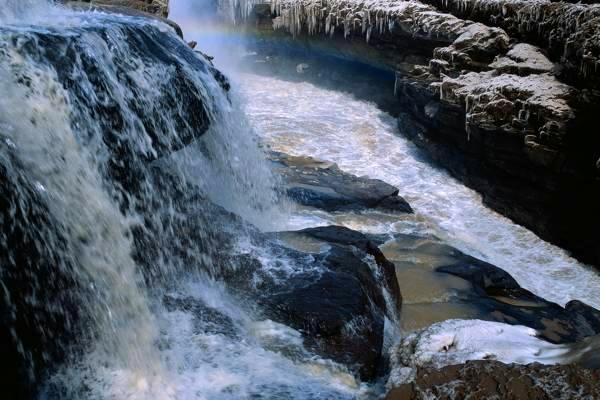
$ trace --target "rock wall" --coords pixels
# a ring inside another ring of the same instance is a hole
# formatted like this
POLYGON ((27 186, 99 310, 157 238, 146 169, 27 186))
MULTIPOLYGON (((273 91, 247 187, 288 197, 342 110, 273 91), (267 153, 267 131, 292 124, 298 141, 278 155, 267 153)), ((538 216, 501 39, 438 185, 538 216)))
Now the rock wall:
POLYGON ((600 139, 594 126, 595 110, 600 109, 600 94, 598 87, 597 41, 600 34, 600 25, 597 21, 598 6, 565 3, 505 1, 457 2, 432 0, 427 4, 412 1, 296 0, 274 0, 269 9, 257 6, 254 24, 267 25, 310 43, 332 42, 329 48, 334 54, 393 69, 396 73, 395 91, 400 105, 397 109, 401 129, 419 145, 427 149, 434 159, 471 187, 481 192, 487 204, 546 239, 570 250, 583 261, 600 265, 600 252, 595 245, 599 236, 596 229, 600 221, 596 208, 600 201, 600 139))
POLYGON ((554 61, 560 64, 559 76, 579 86, 599 89, 600 83, 600 5, 573 4, 546 0, 518 0, 514 1, 492 0, 477 1, 469 0, 425 0, 425 2, 459 17, 502 28, 517 40, 542 46, 554 61))
POLYGON ((65 0, 64 3, 89 3, 93 6, 106 7, 106 6, 113 7, 125 8, 144 12, 165 18, 168 17, 169 11, 169 0, 89 0, 73 1, 65 0))

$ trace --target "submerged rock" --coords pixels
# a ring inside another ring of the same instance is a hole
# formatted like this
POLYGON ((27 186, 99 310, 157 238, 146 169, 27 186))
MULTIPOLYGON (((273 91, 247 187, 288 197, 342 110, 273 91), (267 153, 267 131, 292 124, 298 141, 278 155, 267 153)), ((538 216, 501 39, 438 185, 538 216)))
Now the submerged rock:
POLYGON ((193 323, 200 333, 205 334, 223 335, 233 337, 237 337, 237 328, 234 322, 231 318, 215 309, 208 306, 201 301, 195 298, 189 296, 185 297, 167 295, 163 297, 163 305, 168 312, 178 311, 186 313, 192 314, 193 318, 193 323))
POLYGON ((567 343, 580 340, 586 337, 600 334, 599 311, 579 301, 572 301, 564 308, 555 303, 549 302, 525 289, 521 288, 510 274, 497 267, 471 257, 462 255, 457 262, 437 267, 437 271, 458 276, 468 281, 473 285, 476 295, 464 294, 485 311, 491 319, 515 325, 524 325, 538 330, 538 336, 553 343, 567 343))

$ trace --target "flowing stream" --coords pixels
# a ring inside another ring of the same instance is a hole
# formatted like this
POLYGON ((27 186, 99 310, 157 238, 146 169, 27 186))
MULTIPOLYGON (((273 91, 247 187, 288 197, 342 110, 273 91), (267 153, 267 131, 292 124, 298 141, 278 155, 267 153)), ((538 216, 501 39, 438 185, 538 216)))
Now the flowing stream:
MULTIPOLYGON (((356 175, 380 179, 396 186, 416 211, 417 218, 381 221, 356 218, 341 222, 354 229, 376 233, 389 233, 394 232, 436 235, 464 252, 483 259, 508 271, 522 286, 547 299, 563 305, 570 300, 577 298, 596 307, 600 306, 600 278, 596 272, 573 259, 563 250, 544 241, 531 232, 496 213, 483 205, 479 195, 428 162, 415 146, 402 136, 394 118, 373 104, 354 98, 351 94, 321 88, 313 84, 247 74, 238 80, 247 97, 246 110, 248 117, 272 149, 295 155, 303 155, 337 163, 343 170, 356 175)), ((325 223, 332 218, 325 217, 325 223)))
MULTIPOLYGON (((201 49, 218 57, 217 66, 229 72, 229 82, 202 55, 194 53, 166 24, 131 16, 65 10, 38 0, 23 2, 0 0, 0 141, 0 187, 6 231, 1 246, 2 324, 14 326, 7 340, 17 349, 16 356, 31 361, 31 368, 14 372, 14 379, 32 379, 44 399, 371 399, 382 393, 381 382, 363 383, 346 367, 313 352, 305 346, 301 332, 266 318, 257 299, 240 296, 221 277, 243 273, 231 259, 249 254, 259 261, 262 275, 284 280, 307 267, 257 244, 252 232, 288 230, 336 223, 368 233, 435 235, 465 252, 490 261, 511 273, 523 286, 545 298, 563 304, 574 297, 600 308, 600 276, 562 251, 485 207, 479 196, 431 164, 398 131, 394 118, 373 104, 342 90, 334 90, 298 79, 286 79, 239 71, 232 67, 240 58, 239 37, 209 25, 202 32, 187 1, 172 1, 172 17, 181 23, 189 39, 207 40, 201 49), (327 213, 291 205, 277 195, 278 178, 272 174, 260 146, 338 163, 345 172, 377 178, 396 186, 417 212, 415 216, 395 217, 373 213, 327 213), (37 377, 39 365, 49 363, 52 372, 37 377)), ((398 326, 387 319, 388 339, 396 340, 398 326)))
MULTIPOLYGON (((266 74, 240 72, 239 64, 248 63, 242 59, 245 40, 234 30, 228 30, 201 18, 205 5, 176 0, 172 4, 172 17, 184 27, 189 39, 198 40, 210 52, 217 55, 217 64, 228 72, 245 97, 245 113, 264 143, 276 150, 295 155, 302 155, 337 163, 342 170, 356 175, 377 178, 396 186, 416 211, 417 219, 383 220, 379 218, 339 217, 311 212, 298 215, 292 221, 292 227, 337 222, 358 230, 376 233, 402 232, 437 236, 466 253, 485 260, 506 270, 524 287, 542 297, 563 305, 573 299, 579 299, 595 307, 600 307, 600 277, 592 268, 580 263, 563 250, 544 241, 531 232, 486 207, 478 194, 427 161, 425 155, 403 137, 394 118, 373 103, 355 95, 355 88, 364 91, 370 84, 368 76, 346 75, 346 82, 336 76, 337 86, 330 83, 332 64, 312 66, 324 72, 320 85, 302 77, 301 65, 311 68, 312 60, 297 58, 298 67, 286 70, 276 65, 266 74)), ((386 88, 379 86, 372 90, 393 92, 393 83, 386 88)))

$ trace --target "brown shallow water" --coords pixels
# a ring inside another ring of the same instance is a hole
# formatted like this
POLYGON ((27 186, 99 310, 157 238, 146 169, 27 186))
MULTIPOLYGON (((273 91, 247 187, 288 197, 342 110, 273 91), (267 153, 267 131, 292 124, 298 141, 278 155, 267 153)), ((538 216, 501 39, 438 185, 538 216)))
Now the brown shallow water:
POLYGON ((460 278, 446 274, 435 272, 435 268, 453 261, 452 254, 453 250, 449 247, 428 239, 409 236, 401 236, 384 244, 381 249, 385 256, 396 265, 396 272, 399 284, 403 297, 401 323, 403 331, 411 331, 429 326, 433 323, 453 318, 478 318, 481 314, 476 307, 467 303, 459 301, 456 297, 457 291, 467 290, 471 289, 471 284, 460 278))

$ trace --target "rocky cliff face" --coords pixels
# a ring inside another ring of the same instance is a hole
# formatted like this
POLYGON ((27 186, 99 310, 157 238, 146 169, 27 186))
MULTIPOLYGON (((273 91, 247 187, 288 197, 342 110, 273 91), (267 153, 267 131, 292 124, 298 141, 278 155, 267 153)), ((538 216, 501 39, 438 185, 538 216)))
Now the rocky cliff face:
POLYGON ((124 8, 131 10, 135 10, 144 12, 165 18, 168 17, 169 11, 169 0, 85 0, 73 2, 67 0, 66 3, 93 3, 94 6, 107 7, 105 6, 124 8))
POLYGON ((470 186, 481 192, 487 204, 545 238, 570 250, 579 258, 587 262, 600 265, 596 228, 600 222, 596 208, 600 201, 600 140, 594 127, 594 110, 600 109, 599 68, 600 6, 543 1, 476 1, 429 0, 425 2, 328 0, 318 1, 278 0, 271 3, 270 9, 255 7, 258 24, 289 32, 307 42, 327 46, 334 55, 348 57, 396 71, 395 91, 399 102, 397 109, 401 129, 419 145, 428 149, 433 158, 470 186))

